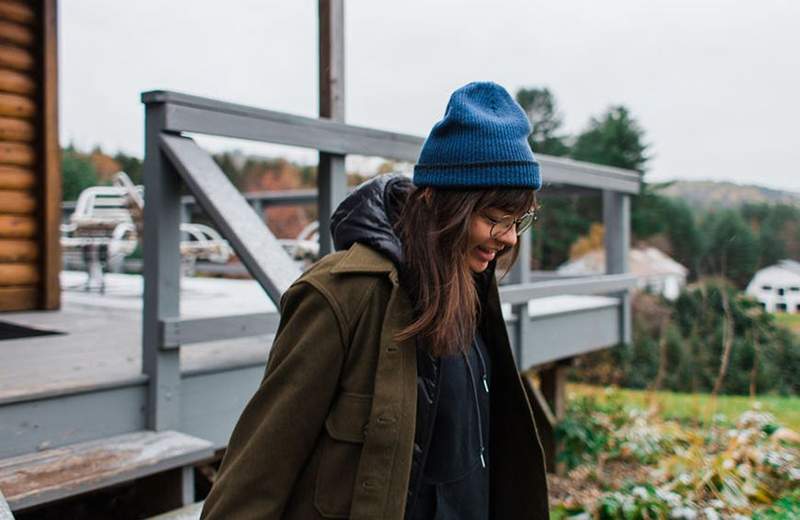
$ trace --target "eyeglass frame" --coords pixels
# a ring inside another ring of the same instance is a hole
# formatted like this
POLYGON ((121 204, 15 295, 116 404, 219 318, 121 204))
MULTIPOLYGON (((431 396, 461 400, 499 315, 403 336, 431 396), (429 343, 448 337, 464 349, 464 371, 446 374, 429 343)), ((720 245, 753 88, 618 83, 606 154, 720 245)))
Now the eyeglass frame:
POLYGON ((499 224, 503 224, 503 221, 512 215, 505 215, 499 220, 493 218, 482 211, 480 214, 484 218, 491 224, 490 235, 492 239, 496 239, 506 233, 511 229, 514 228, 517 236, 519 236, 530 228, 537 219, 538 221, 538 212, 534 209, 532 209, 521 216, 513 220, 509 223, 505 224, 505 228, 502 232, 495 235, 495 227, 499 224), (524 222, 526 224, 522 227, 518 227, 524 222))

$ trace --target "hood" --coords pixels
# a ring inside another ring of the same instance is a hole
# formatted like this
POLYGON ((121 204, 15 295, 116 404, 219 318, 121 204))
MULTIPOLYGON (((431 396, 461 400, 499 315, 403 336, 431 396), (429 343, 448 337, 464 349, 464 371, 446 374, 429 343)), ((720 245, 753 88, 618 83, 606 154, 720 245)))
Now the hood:
POLYGON ((369 246, 389 258, 398 268, 402 268, 403 260, 402 244, 393 227, 409 192, 413 190, 413 184, 409 178, 401 174, 386 174, 369 179, 357 187, 337 208, 331 217, 331 231, 336 250, 346 250, 357 242, 369 246))

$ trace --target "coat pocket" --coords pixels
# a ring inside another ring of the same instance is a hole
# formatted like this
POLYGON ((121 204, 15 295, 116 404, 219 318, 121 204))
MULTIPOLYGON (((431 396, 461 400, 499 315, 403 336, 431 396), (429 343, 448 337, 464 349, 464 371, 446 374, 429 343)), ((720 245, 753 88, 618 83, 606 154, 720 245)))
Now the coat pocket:
POLYGON ((364 441, 372 403, 372 395, 343 392, 335 402, 325 422, 325 430, 321 437, 320 457, 315 487, 314 503, 321 516, 328 518, 347 518, 349 515, 360 457, 364 441))

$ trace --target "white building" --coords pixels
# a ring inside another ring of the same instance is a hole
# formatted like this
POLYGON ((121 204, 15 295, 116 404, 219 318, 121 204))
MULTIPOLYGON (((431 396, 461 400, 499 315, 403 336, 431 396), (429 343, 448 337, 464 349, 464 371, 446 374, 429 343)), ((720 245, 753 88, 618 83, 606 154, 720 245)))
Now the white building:
POLYGON ((768 312, 786 312, 795 313, 800 312, 800 262, 788 259, 779 261, 777 265, 769 266, 758 271, 746 288, 746 293, 757 299, 768 312))
MULTIPOLYGON (((638 289, 646 288, 655 293, 661 293, 666 299, 674 300, 680 294, 681 288, 685 286, 688 269, 658 249, 651 247, 644 248, 631 248, 629 255, 629 267, 631 274, 636 275, 638 289)), ((581 257, 569 261, 561 265, 557 270, 560 275, 581 276, 605 273, 605 249, 592 250, 581 257)))

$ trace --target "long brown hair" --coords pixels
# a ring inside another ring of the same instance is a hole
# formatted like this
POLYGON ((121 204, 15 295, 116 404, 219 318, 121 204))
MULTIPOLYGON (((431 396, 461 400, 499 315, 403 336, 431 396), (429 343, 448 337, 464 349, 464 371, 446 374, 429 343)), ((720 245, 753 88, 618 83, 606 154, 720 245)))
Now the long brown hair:
MULTIPOLYGON (((497 208, 513 215, 521 215, 536 205, 535 191, 528 189, 505 188, 501 189, 459 190, 424 187, 415 189, 409 194, 397 223, 397 231, 403 243, 407 281, 414 305, 415 315, 411 324, 399 332, 396 339, 401 341, 418 335, 434 356, 450 355, 463 351, 471 344, 476 328, 480 303, 472 272, 467 261, 468 244, 471 216, 487 208, 497 208)), ((518 243, 513 248, 500 251, 498 259, 503 256, 504 277, 518 256, 518 243)))

